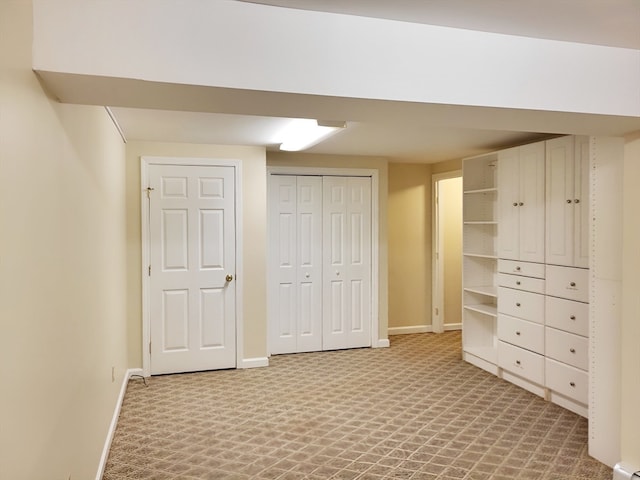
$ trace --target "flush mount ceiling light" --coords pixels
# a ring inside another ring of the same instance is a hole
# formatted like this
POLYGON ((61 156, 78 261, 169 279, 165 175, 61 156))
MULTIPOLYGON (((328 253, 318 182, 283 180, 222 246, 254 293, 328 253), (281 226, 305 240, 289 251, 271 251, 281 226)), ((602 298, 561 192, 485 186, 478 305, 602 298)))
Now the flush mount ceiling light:
POLYGON ((291 151, 300 151, 316 144, 322 140, 347 127, 345 121, 324 121, 309 119, 295 119, 281 132, 279 140, 280 146, 280 150, 291 151))

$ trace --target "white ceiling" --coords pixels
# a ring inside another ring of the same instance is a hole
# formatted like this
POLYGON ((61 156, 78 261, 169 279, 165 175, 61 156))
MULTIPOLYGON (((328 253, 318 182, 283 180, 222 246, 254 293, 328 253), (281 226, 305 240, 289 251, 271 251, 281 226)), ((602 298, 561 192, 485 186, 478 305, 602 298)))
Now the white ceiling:
POLYGON ((239 0, 249 2, 291 8, 346 14, 411 22, 490 32, 583 43, 640 49, 640 0, 351 0, 239 0))
MULTIPOLYGON (((576 115, 521 113, 498 111, 456 111, 435 106, 416 115, 410 104, 387 113, 379 104, 368 114, 349 123, 347 129, 307 151, 311 153, 383 156, 396 161, 419 162, 434 162, 473 155, 489 150, 543 138, 551 133, 593 133, 612 134, 640 128, 639 119, 615 120, 576 115), (489 113, 503 128, 488 128, 481 118, 489 113), (528 116, 527 121, 519 121, 520 116, 528 116)), ((552 39, 640 49, 640 0, 314 0, 255 0, 249 3, 260 3, 285 7, 348 14, 552 39)), ((284 117, 265 116, 265 111, 211 113, 166 111, 113 107, 112 111, 127 140, 248 145, 262 145, 275 150, 274 138, 289 120, 284 117)), ((293 103, 280 111, 287 111, 289 116, 308 116, 310 112, 297 109, 293 103)))

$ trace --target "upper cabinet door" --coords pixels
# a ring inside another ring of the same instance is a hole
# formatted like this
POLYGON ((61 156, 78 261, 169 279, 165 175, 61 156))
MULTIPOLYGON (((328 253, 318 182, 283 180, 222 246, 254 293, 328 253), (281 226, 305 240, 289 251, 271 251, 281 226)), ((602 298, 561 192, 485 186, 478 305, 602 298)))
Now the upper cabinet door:
POLYGON ((575 147, 574 156, 575 162, 574 185, 574 246, 574 266, 578 267, 589 268, 589 188, 590 183, 589 168, 590 145, 588 136, 575 137, 575 147))
POLYGON ((498 256, 502 258, 519 260, 519 190, 520 186, 519 165, 519 148, 512 148, 498 153, 498 173, 497 177, 498 191, 498 256))
POLYGON ((538 262, 544 262, 545 226, 545 148, 544 141, 520 147, 520 191, 518 208, 520 216, 519 225, 520 248, 519 259, 523 261, 538 262))
POLYGON ((544 262, 544 142, 530 145, 509 149, 499 153, 498 170, 498 197, 499 207, 498 230, 498 256, 502 258, 535 262, 544 262))
POLYGON ((573 201, 574 183, 574 138, 570 136, 554 139, 546 142, 547 155, 546 162, 546 179, 547 183, 546 204, 546 252, 545 261, 550 264, 565 265, 572 265, 573 261, 574 215, 573 201))
POLYGON ((583 267, 588 267, 589 234, 588 229, 589 171, 589 138, 568 136, 547 141, 546 178, 546 250, 545 261, 549 264, 583 267))

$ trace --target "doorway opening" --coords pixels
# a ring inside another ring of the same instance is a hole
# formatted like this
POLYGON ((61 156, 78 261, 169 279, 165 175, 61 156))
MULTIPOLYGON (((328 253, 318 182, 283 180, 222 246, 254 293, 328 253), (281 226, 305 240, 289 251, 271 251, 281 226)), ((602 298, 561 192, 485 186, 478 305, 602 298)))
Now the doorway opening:
POLYGON ((433 209, 433 270, 432 293, 433 302, 432 321, 433 332, 439 333, 449 330, 458 330, 462 328, 461 318, 462 314, 462 178, 461 170, 432 175, 433 209))

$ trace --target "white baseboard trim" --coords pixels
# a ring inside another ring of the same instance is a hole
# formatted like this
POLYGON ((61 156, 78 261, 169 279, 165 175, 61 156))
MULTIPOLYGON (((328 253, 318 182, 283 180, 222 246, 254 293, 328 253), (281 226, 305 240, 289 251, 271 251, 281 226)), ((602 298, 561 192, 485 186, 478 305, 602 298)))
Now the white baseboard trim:
POLYGON ((241 363, 237 368, 242 369, 252 368, 265 367, 269 366, 269 357, 257 357, 255 358, 247 358, 243 359, 241 363))
POLYGON ((127 369, 123 378, 119 394, 107 435, 100 460, 96 477, 96 480, 101 480, 103 476, 111 445, 115 432, 121 408, 126 391, 128 382, 132 376, 143 376, 143 369, 127 369))
POLYGON ((426 333, 433 332, 433 329, 431 325, 417 325, 415 326, 393 327, 388 327, 388 334, 391 335, 409 334, 420 333, 426 333))
POLYGON ((378 339, 376 346, 375 344, 374 347, 375 348, 386 348, 390 347, 390 342, 388 338, 386 339, 378 339))
MULTIPOLYGON (((391 335, 411 334, 418 333, 430 333, 434 331, 432 325, 417 325, 415 326, 393 327, 388 327, 388 334, 391 335)), ((447 331, 462 330, 462 323, 454 323, 452 324, 444 324, 444 330, 447 331)))

